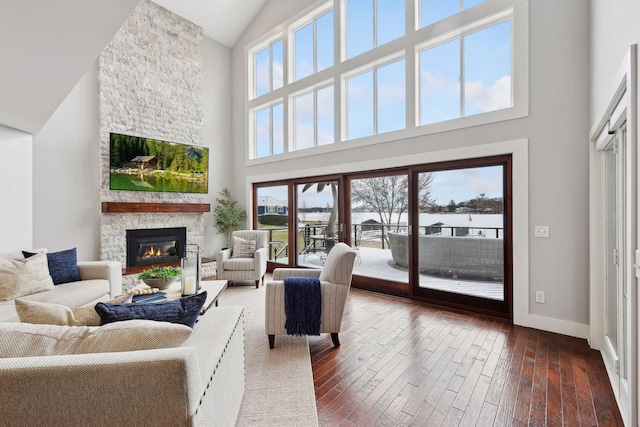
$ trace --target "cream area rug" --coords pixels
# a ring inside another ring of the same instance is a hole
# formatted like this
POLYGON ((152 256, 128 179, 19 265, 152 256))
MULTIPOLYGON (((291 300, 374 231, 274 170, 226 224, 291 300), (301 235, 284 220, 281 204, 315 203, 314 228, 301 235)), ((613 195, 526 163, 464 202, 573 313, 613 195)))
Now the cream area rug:
POLYGON ((267 426, 271 427, 290 426, 318 426, 313 378, 307 337, 276 336, 274 349, 269 349, 268 339, 264 329, 264 320, 265 286, 256 289, 254 285, 249 286, 240 285, 226 288, 219 297, 219 305, 244 306, 245 312, 245 393, 236 426, 267 426))

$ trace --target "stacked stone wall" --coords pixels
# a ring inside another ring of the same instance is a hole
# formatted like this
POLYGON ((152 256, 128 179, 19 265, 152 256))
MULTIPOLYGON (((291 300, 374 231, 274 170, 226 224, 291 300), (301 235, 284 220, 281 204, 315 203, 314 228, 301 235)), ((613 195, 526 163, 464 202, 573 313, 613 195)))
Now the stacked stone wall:
MULTIPOLYGON (((143 0, 102 53, 98 61, 100 170, 101 178, 100 198, 102 202, 205 203, 202 194, 109 190, 109 145, 110 133, 118 133, 192 145, 203 145, 203 33, 200 27, 176 15, 148 0, 143 0)), ((204 219, 202 213, 102 213, 101 218, 101 259, 115 260, 126 263, 126 229, 139 228, 187 227, 187 243, 204 245, 204 219)))

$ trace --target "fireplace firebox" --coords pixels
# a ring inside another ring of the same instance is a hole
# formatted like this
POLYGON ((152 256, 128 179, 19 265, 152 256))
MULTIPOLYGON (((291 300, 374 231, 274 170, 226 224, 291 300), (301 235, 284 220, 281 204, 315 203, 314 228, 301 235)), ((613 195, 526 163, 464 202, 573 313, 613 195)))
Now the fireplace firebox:
POLYGON ((178 261, 185 255, 186 243, 186 227, 178 227, 176 228, 138 229, 126 231, 127 254, 126 265, 128 267, 140 266, 178 261))

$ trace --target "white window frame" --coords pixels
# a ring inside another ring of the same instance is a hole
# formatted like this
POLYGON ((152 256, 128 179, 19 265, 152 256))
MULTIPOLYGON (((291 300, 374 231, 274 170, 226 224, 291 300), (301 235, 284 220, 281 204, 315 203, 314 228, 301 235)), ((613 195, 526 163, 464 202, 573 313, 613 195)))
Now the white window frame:
MULTIPOLYGON (((424 27, 420 26, 421 22, 422 8, 422 0, 415 0, 415 29, 418 30, 422 28, 426 28, 432 25, 434 25, 459 13, 469 9, 469 8, 465 6, 465 0, 460 0, 460 10, 455 14, 444 18, 439 21, 434 22, 424 27)), ((475 5, 470 7, 480 6, 482 3, 475 5)), ((488 0, 483 0, 484 3, 488 0)))
MULTIPOLYGON (((301 91, 291 94, 288 101, 289 107, 288 134, 290 134, 288 151, 291 152, 302 151, 319 147, 318 142, 318 116, 317 91, 333 86, 334 96, 335 98, 336 88, 332 80, 322 82, 311 87, 308 87, 301 91), (298 97, 310 94, 313 93, 314 103, 314 142, 313 147, 309 147, 300 149, 296 147, 297 143, 296 138, 296 120, 295 101, 298 97)), ((335 144, 335 129, 336 125, 334 119, 334 140, 332 144, 328 144, 323 146, 330 146, 335 144)), ((334 118, 335 116, 335 102, 334 104, 334 118)))
MULTIPOLYGON (((280 154, 273 154, 274 143, 273 130, 273 107, 280 105, 283 107, 283 122, 285 121, 285 104, 283 99, 277 99, 267 104, 264 104, 253 109, 249 113, 250 120, 248 128, 251 136, 250 141, 252 142, 251 147, 251 157, 257 160, 268 158, 279 155, 280 154), (257 145, 258 141, 257 136, 257 132, 256 113, 260 112, 267 109, 269 110, 269 117, 270 133, 269 142, 271 155, 258 158, 256 157, 258 149, 257 145)), ((283 152, 287 152, 286 137, 286 133, 285 123, 283 123, 283 152)))
MULTIPOLYGON (((378 44, 378 35, 377 20, 378 0, 373 0, 373 17, 371 22, 373 29, 373 47, 365 52, 362 52, 350 58, 347 57, 348 49, 347 18, 348 20, 347 7, 347 2, 350 0, 341 0, 341 28, 343 29, 341 38, 342 42, 340 51, 341 55, 340 57, 342 61, 347 61, 374 50, 380 47, 378 44)), ((381 46, 394 42, 399 39, 404 38, 409 30, 405 24, 404 35, 385 43, 381 46)), ((405 7, 405 23, 406 21, 407 11, 405 7)))
POLYGON ((283 74, 286 66, 286 43, 282 33, 280 32, 263 41, 250 49, 248 53, 249 62, 247 71, 248 73, 248 79, 247 79, 249 99, 255 99, 266 95, 284 87, 285 83, 285 76, 283 75, 283 85, 279 88, 273 89, 273 45, 282 40, 283 44, 282 53, 283 51, 283 74), (257 96, 256 63, 256 54, 269 47, 269 91, 263 95, 257 96))
POLYGON ((514 38, 513 34, 514 30, 513 9, 507 9, 498 14, 494 15, 460 28, 436 38, 426 41, 417 45, 415 49, 417 71, 415 74, 416 79, 415 83, 416 87, 416 103, 415 107, 416 115, 415 120, 416 126, 428 126, 443 123, 443 121, 432 123, 421 124, 421 101, 420 72, 421 68, 420 59, 420 54, 425 51, 455 40, 460 40, 460 70, 459 87, 460 107, 459 116, 450 120, 456 120, 481 115, 493 113, 504 109, 499 109, 470 115, 466 115, 465 100, 465 70, 464 37, 506 22, 510 22, 511 30, 511 62, 510 67, 511 71, 510 106, 505 109, 514 108, 514 102, 515 80, 514 75, 514 48, 513 44, 514 38))
MULTIPOLYGON (((378 133, 377 89, 377 70, 383 67, 402 60, 405 60, 405 77, 406 75, 406 68, 408 65, 406 59, 406 55, 404 51, 400 51, 393 54, 370 63, 344 74, 341 78, 341 96, 341 110, 343 113, 342 117, 345 119, 341 121, 341 141, 349 141, 350 144, 353 141, 359 140, 377 135, 384 135, 388 133, 393 133, 404 130, 402 129, 381 134, 378 133), (349 122, 348 109, 349 101, 348 97, 347 82, 349 79, 368 72, 372 70, 374 74, 373 83, 373 109, 374 133, 371 135, 349 140, 348 137, 348 126, 349 122)), ((405 90, 407 83, 405 78, 405 90)), ((405 103, 408 102, 405 95, 405 103)), ((405 128, 406 130, 407 124, 405 121, 405 128)))
MULTIPOLYGON (((313 23, 313 43, 314 47, 313 58, 313 75, 317 73, 317 23, 316 21, 331 11, 333 11, 333 2, 327 2, 323 5, 316 8, 310 13, 306 14, 303 18, 299 19, 290 25, 287 33, 288 39, 292 42, 288 43, 289 48, 288 57, 292 59, 284 66, 289 69, 289 84, 298 81, 295 77, 295 65, 296 61, 295 54, 295 33, 308 24, 313 23)), ((335 12, 334 15, 334 44, 336 31, 335 26, 335 12)), ((311 76, 306 76, 298 80, 303 80, 311 76)), ((332 66, 335 66, 335 58, 332 66)))
POLYGON ((407 29, 406 35, 348 60, 341 62, 344 46, 344 27, 336 23, 343 22, 344 0, 319 0, 261 37, 256 42, 245 47, 245 60, 248 82, 252 85, 254 80, 251 68, 252 59, 251 52, 256 52, 278 38, 283 37, 283 87, 253 100, 250 96, 252 89, 249 85, 245 105, 246 140, 245 165, 249 166, 294 159, 342 150, 426 135, 525 117, 529 114, 529 0, 492 0, 481 3, 432 25, 419 29, 411 28, 416 21, 415 0, 405 0, 407 29), (419 86, 416 77, 419 73, 416 46, 435 41, 474 24, 508 11, 512 14, 512 107, 425 125, 418 125, 419 86), (406 129, 345 141, 344 136, 345 121, 344 113, 344 76, 402 50, 406 51, 406 129), (289 101, 291 94, 307 91, 314 86, 329 80, 334 80, 334 124, 335 128, 334 143, 303 150, 290 151, 291 119, 289 101), (313 16, 320 16, 333 6, 334 14, 334 66, 291 83, 289 76, 291 65, 291 28, 296 28, 313 16), (284 153, 269 157, 255 158, 252 124, 252 112, 280 99, 288 100, 283 104, 284 130, 284 153))

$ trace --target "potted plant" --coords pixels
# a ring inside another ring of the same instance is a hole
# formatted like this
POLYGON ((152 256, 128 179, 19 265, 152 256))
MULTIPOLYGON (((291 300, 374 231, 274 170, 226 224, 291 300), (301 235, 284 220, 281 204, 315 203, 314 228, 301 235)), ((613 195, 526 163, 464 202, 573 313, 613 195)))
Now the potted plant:
POLYGON ((231 247, 232 236, 232 232, 238 229, 247 216, 245 209, 240 206, 237 201, 232 198, 230 191, 225 187, 220 193, 221 197, 216 198, 216 205, 213 211, 214 223, 220 234, 226 235, 228 247, 231 247))
POLYGON ((181 267, 176 267, 166 266, 164 267, 153 267, 142 272, 138 275, 138 279, 143 281, 144 283, 153 288, 165 289, 171 285, 181 274, 181 267))

